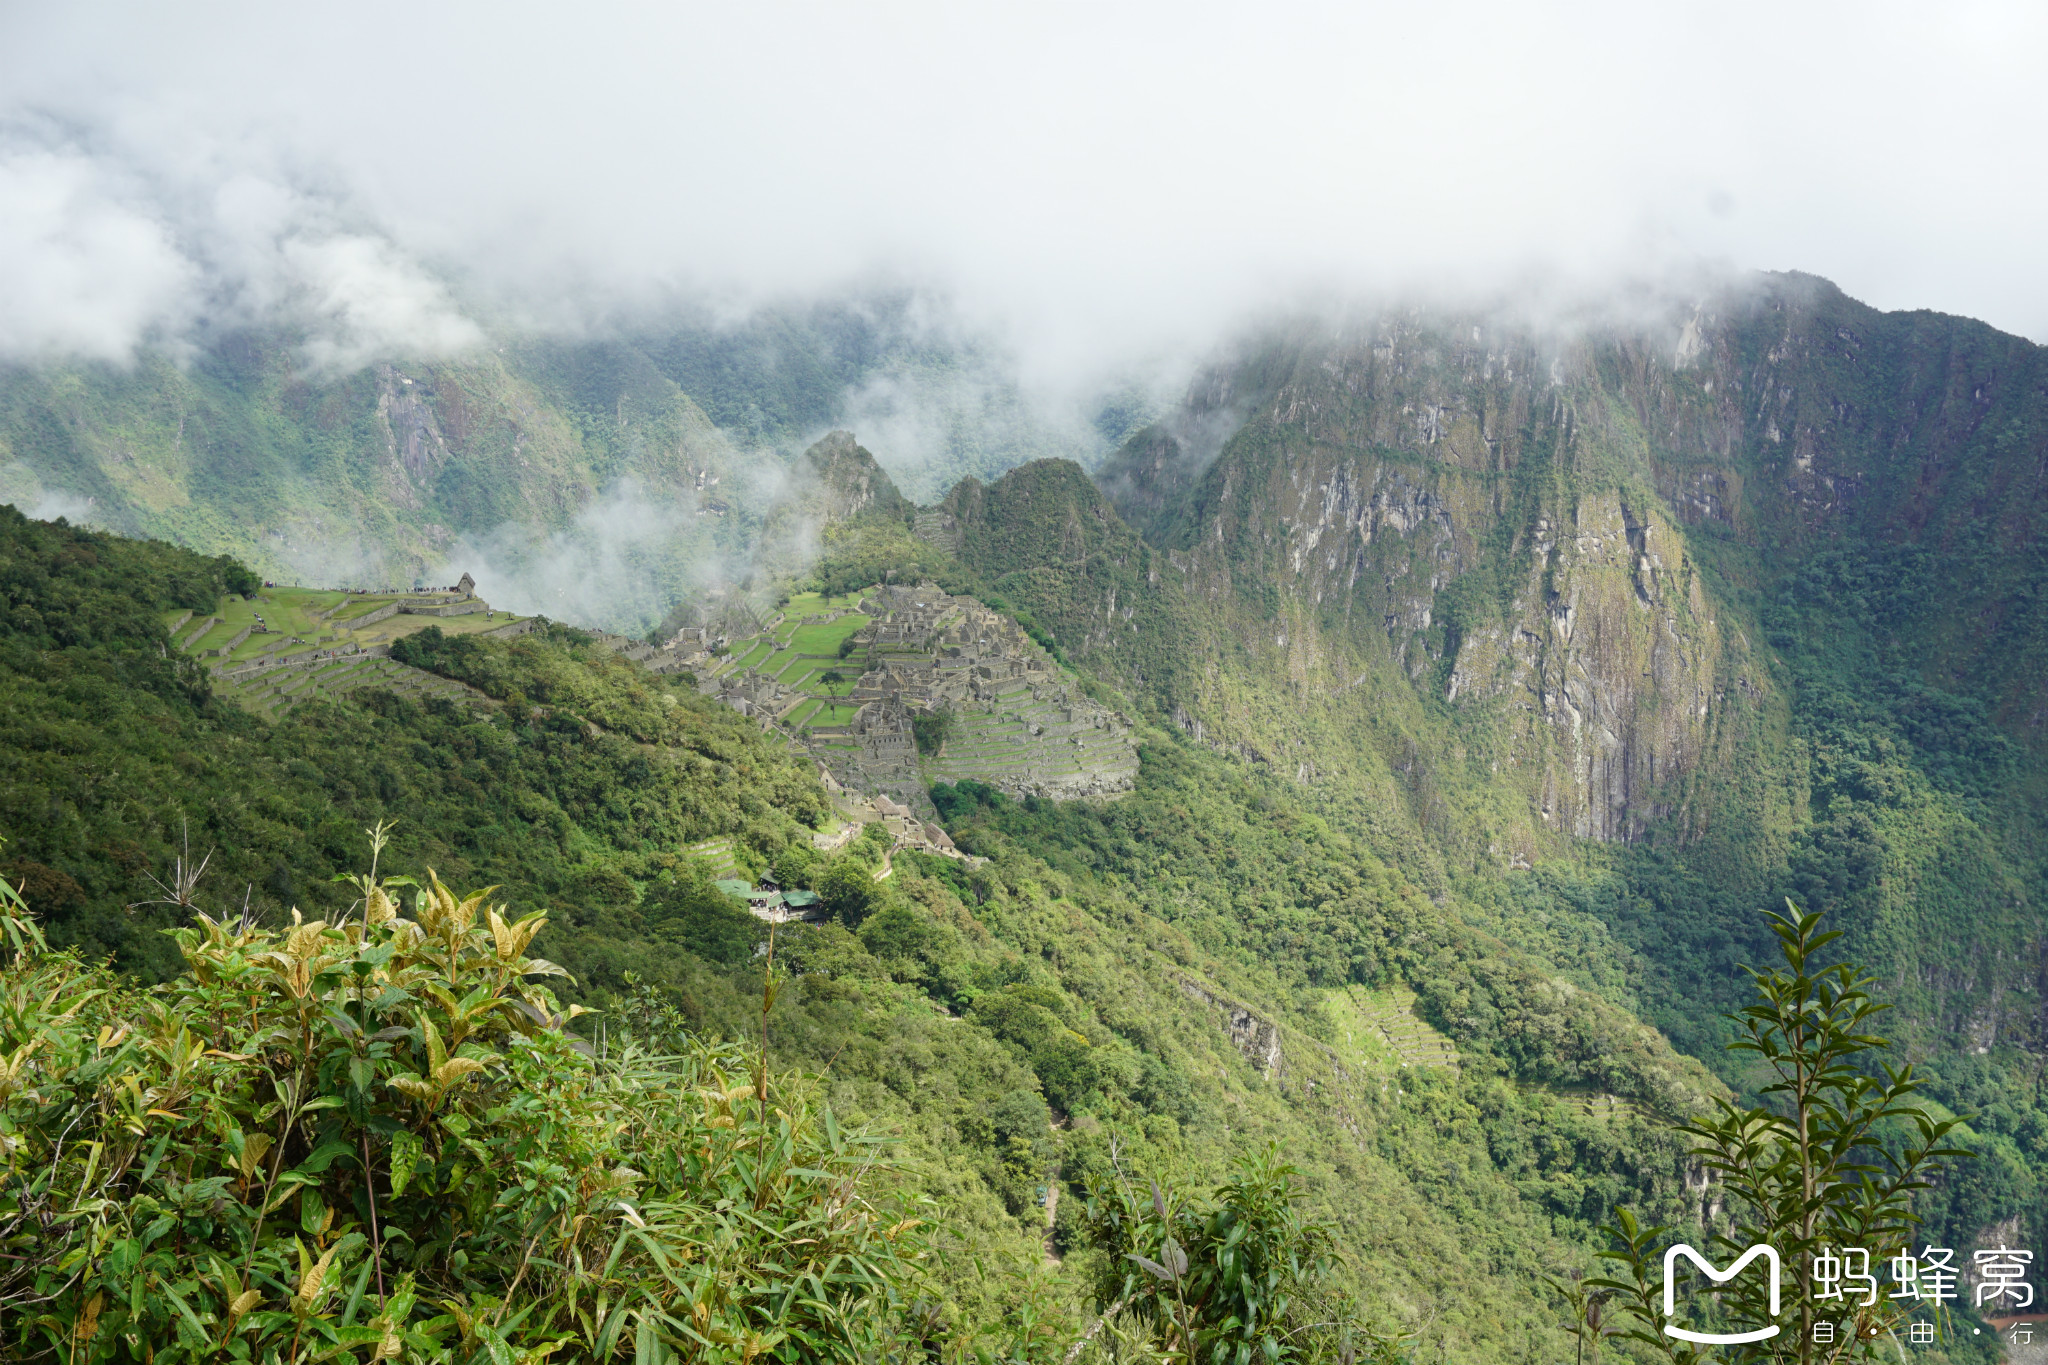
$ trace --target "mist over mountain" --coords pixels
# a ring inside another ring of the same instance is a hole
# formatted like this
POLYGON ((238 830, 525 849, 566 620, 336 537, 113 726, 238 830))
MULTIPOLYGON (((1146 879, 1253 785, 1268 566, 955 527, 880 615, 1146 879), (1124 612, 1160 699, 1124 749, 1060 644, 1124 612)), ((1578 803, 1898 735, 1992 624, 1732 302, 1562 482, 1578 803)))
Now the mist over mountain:
MULTIPOLYGON (((1804 1305, 1825 1245, 2038 1246, 2048 1221, 2048 350, 2048 282, 2038 268, 2041 12, 1992 3, 1928 10, 1761 6, 828 7, 15 7, 0 16, 0 990, 0 1355, 45 1361, 198 1351, 340 1358, 1031 1362, 1585 1360, 1662 1343, 1660 1318, 1597 1289, 1628 1219, 1705 1248, 1744 1229, 1755 1191, 1694 1149, 1719 1102, 1786 1109, 1764 1058, 1730 1050, 1787 903, 1820 914, 1885 1010, 1848 1069, 1914 1081, 1845 1161, 1962 1117, 1888 1225, 1854 1224, 1833 1184, 1786 1272, 1804 1305)), ((2009 1328, 1966 1278, 1926 1361, 1993 1365, 2009 1328)))
POLYGON ((2045 34, 2031 8, 1994 4, 1886 12, 1859 24, 1835 7, 1729 6, 1652 14, 1614 3, 1548 11, 1478 3, 1407 9, 1296 5, 1254 24, 1227 10, 1102 6, 1086 15, 948 14, 912 3, 865 15, 806 5, 731 12, 610 8, 603 22, 562 27, 527 9, 362 7, 323 17, 224 3, 190 24, 137 4, 15 8, 0 18, 2 354, 122 357, 144 344, 284 318, 308 329, 309 360, 343 368, 385 353, 431 358, 474 343, 478 332, 585 329, 671 298, 707 298, 740 315, 772 300, 833 298, 875 272, 950 293, 968 319, 1008 331, 1034 385, 1164 356, 1188 361, 1273 302, 1415 290, 1458 301, 1526 285, 1586 294, 1702 261, 1820 273, 1881 308, 1939 307, 2032 336, 2048 327, 2029 234, 2044 193, 2032 178, 2000 173, 2041 117, 2027 92, 2045 34), (1755 51, 1759 24, 1804 65, 1790 80, 1755 51), (1413 58, 1455 49, 1454 72, 1413 58))
MULTIPOLYGON (((1670 95, 1749 68, 1741 15, 1659 17, 1599 6, 1553 17, 1483 6, 1418 15, 1311 8, 1271 26, 1113 6, 1081 19, 921 14, 664 15, 630 9, 548 40, 458 6, 428 15, 371 8, 346 24, 229 5, 188 26, 143 7, 114 5, 0 16, 0 345, 8 413, 0 488, 21 505, 252 556, 269 575, 430 580, 476 570, 518 601, 626 630, 651 624, 686 586, 743 578, 749 520, 795 454, 832 427, 856 429, 914 500, 1046 455, 1091 466, 1273 317, 1338 315, 1361 299, 1522 319, 1542 331, 1630 324, 1641 308, 1663 315, 1753 268, 1814 270, 1880 307, 1937 307, 2037 333, 2048 313, 2030 290, 2034 181, 1995 173, 1990 143, 1961 138, 1920 159, 1922 190, 1901 199, 1882 172, 1933 136, 1899 104, 1861 98, 1885 73, 1940 92, 1952 119, 1987 128, 2027 124, 2004 75, 2041 44, 2038 17, 1989 6, 1842 29, 1822 13, 1750 15, 1840 59, 1714 116, 1670 95), (1453 41, 1467 98, 1446 104, 1407 54, 1453 41), (460 389, 481 408, 528 411, 531 432, 438 412, 460 389), (1231 102, 1190 97, 1205 84, 1248 91, 1231 102), (773 50, 771 81, 736 54, 773 50), (699 473, 726 507, 700 516, 699 473)), ((1216 444, 1220 409, 1182 447, 1216 444)))
POLYGON ((0 494, 28 510, 238 555, 275 580, 382 586, 451 581, 468 571, 505 605, 610 629, 643 633, 690 593, 748 578, 760 524, 786 494, 791 460, 828 428, 853 425, 870 434, 892 475, 911 495, 933 500, 962 475, 990 477, 1027 460, 1060 456, 1093 465, 1152 411, 1153 397, 1133 383, 1074 396, 1027 390, 1013 357, 923 296, 899 291, 719 320, 700 310, 580 338, 527 332, 443 358, 397 355, 345 372, 309 366, 306 330, 252 327, 178 351, 146 350, 125 366, 106 360, 0 366, 0 494))

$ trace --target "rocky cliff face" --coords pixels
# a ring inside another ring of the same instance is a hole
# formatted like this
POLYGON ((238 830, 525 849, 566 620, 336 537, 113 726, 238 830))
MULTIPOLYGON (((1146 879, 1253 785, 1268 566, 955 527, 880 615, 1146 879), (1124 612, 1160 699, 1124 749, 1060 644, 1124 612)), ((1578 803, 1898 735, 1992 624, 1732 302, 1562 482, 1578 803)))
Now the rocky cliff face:
MULTIPOLYGON (((1549 829, 1584 837, 1628 840, 1673 811, 1684 776, 1696 766, 1742 673, 1672 516, 1647 489, 1573 477, 1590 443, 1578 410, 1533 346, 1393 321, 1362 336, 1311 343, 1174 508, 1144 507, 1182 580, 1206 597, 1235 597, 1272 621, 1255 639, 1278 658, 1302 653, 1302 630, 1329 636, 1311 648, 1317 656, 1356 653, 1393 664, 1419 693, 1498 718, 1507 747, 1497 760, 1549 829)), ((1150 467, 1117 469, 1110 486, 1144 491, 1188 471, 1172 468, 1157 434, 1132 452, 1150 467)))
POLYGON ((1445 699, 1485 698, 1517 716, 1515 761, 1540 765, 1539 810, 1545 823, 1586 838, 1638 838, 1649 821, 1671 815, 1679 779, 1696 767, 1727 694, 1725 674, 1733 665, 1693 567, 1663 519, 1611 493, 1582 499, 1571 510, 1571 520, 1554 528, 1546 517, 1533 529, 1530 568, 1516 591, 1508 619, 1460 631, 1449 671, 1445 699))
MULTIPOLYGON (((1754 616, 1730 611, 1730 596, 1766 586, 1814 548, 1837 542, 1922 540, 1955 562, 1991 545, 2025 556, 2043 507, 2048 411, 2036 348, 1961 320, 1877 315, 1810 278, 1767 278, 1657 320, 1556 335, 1485 319, 1394 313, 1278 332, 1193 387, 1181 413, 1132 441, 1099 481, 1199 597, 1234 604, 1248 640, 1281 672, 1351 654, 1394 664, 1420 695, 1493 724, 1496 772, 1525 789, 1545 827, 1600 839, 1633 839, 1667 816, 1688 824, 1687 780, 1768 707, 1772 683, 1758 656, 1754 616), (1191 436, 1231 428, 1212 459, 1191 436)), ((1948 573, 1982 628, 1951 644, 1992 679, 2002 711, 2038 729, 2044 696, 2039 674, 1998 660, 1997 635, 2040 657, 2040 602, 2014 576, 1948 573)), ((1925 623, 1930 636, 1956 636, 1952 615, 1925 623)))
POLYGON ((799 493, 805 509, 822 523, 841 522, 871 511, 908 519, 916 510, 900 492, 869 451, 859 445, 850 431, 831 431, 807 450, 802 471, 812 482, 799 493))

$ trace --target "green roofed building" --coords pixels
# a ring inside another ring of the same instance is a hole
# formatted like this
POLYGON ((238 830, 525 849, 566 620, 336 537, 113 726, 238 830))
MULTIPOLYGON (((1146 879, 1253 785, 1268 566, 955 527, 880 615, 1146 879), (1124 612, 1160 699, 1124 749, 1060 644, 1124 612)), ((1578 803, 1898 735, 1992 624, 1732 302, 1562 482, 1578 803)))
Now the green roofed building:
POLYGON ((822 914, 819 896, 813 891, 794 889, 783 891, 766 882, 759 886, 751 886, 739 879, 721 879, 713 883, 720 891, 746 902, 750 911, 761 919, 778 923, 794 919, 810 919, 822 914))

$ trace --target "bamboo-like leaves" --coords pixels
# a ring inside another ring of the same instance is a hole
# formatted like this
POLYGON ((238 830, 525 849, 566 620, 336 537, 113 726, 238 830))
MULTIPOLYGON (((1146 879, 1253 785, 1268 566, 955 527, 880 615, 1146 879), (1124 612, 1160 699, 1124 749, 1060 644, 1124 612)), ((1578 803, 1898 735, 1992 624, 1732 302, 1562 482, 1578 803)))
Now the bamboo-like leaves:
POLYGON ((1088 1221, 1095 1247, 1109 1253, 1096 1289, 1099 1302, 1132 1308, 1159 1328, 1155 1344, 1160 1351, 1210 1365, 1236 1365, 1236 1361, 1290 1361, 1322 1355, 1343 1359, 1342 1334, 1353 1330, 1351 1308, 1327 1284, 1334 1254, 1329 1226, 1303 1217, 1297 1208, 1296 1173, 1270 1149, 1241 1163, 1234 1177, 1207 1199, 1170 1199, 1157 1182, 1149 1182, 1149 1198, 1124 1179, 1091 1182, 1088 1221))
POLYGON ((0 1162, 45 1172, 40 1221, 13 1238, 1 1213, 0 1357, 25 1346, 19 1332, 57 1333, 81 1361, 117 1335, 137 1357, 397 1360, 603 1358, 635 1349, 644 1323, 659 1353, 761 1359, 800 1343, 807 1358, 847 1362, 886 1351, 892 1303, 922 1250, 918 1222, 896 1203, 886 1156, 873 1140, 847 1133, 745 1049, 688 1038, 660 1057, 614 1033, 602 1063, 567 1029, 577 1014, 532 980, 561 970, 528 955, 546 915, 518 917, 429 877, 409 921, 384 880, 357 878, 363 912, 331 923, 298 915, 278 931, 202 915, 175 932, 186 974, 147 994, 40 946, 0 971, 0 1162), (416 1304, 391 1246, 402 1229, 405 1249, 460 1309, 416 1304), (46 1264, 71 1279, 38 1280, 46 1264))
POLYGON ((327 1289, 327 1278, 340 1244, 329 1246, 315 1259, 303 1244, 295 1239, 300 1267, 298 1286, 293 1298, 293 1309, 302 1314, 310 1314, 316 1311, 324 1299, 327 1289))

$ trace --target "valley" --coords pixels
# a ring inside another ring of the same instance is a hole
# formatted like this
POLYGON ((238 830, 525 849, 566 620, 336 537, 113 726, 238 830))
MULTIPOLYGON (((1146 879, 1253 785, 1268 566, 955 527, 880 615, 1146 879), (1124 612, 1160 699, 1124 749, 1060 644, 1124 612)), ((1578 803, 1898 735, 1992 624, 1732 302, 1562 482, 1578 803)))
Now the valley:
MULTIPOLYGON (((1920 1199, 1927 1232, 1956 1244, 2048 1226, 2048 1103, 2042 1100, 2044 573, 2048 367, 2035 347, 1965 320, 1871 311, 1810 277, 1774 276, 1652 318, 1560 335, 1490 317, 1393 311, 1283 322, 1245 336, 1093 470, 1067 458, 1020 459, 908 495, 855 435, 837 430, 780 459, 774 489, 750 500, 731 431, 664 425, 634 459, 690 460, 663 497, 679 519, 630 616, 502 610, 473 579, 438 591, 275 588, 172 518, 184 548, 6 515, 0 866, 60 944, 149 983, 182 970, 160 930, 233 905, 266 922, 348 912, 366 830, 394 819, 385 870, 505 889, 511 915, 544 909, 561 1002, 694 1039, 743 1040, 905 1154, 903 1186, 936 1209, 927 1294, 932 1351, 1060 1354, 1117 1295, 1093 1214, 1120 1171, 1207 1190, 1268 1142, 1301 1168, 1302 1207, 1333 1227, 1359 1318, 1431 1359, 1477 1362, 1569 1351, 1545 1277, 1584 1275, 1620 1207, 1705 1238, 1725 1206, 1671 1127, 1763 1084, 1724 1020, 1774 950, 1762 912, 1788 898, 1825 913, 1894 1011, 1882 1025, 1925 1080, 1926 1113, 1967 1114, 1971 1163, 1949 1162, 1920 1199), (216 857, 203 892, 177 881, 202 844, 216 857), (1041 1347, 1006 1332, 1031 1312, 1051 1323, 1041 1347)), ((453 451, 452 372, 376 400, 453 451)), ((641 390, 603 366, 577 371, 587 407, 629 431, 641 390)))

